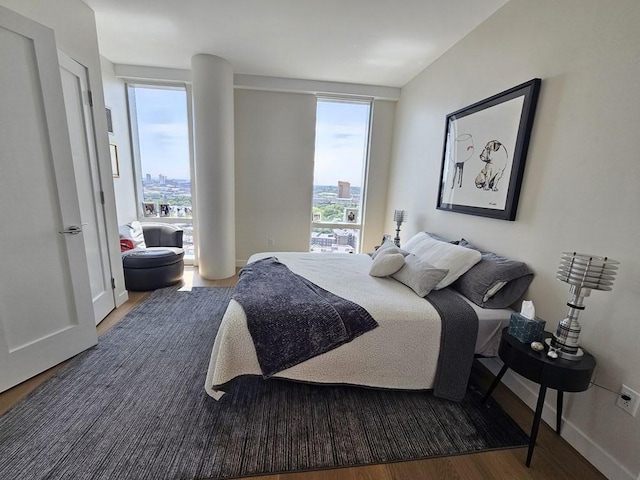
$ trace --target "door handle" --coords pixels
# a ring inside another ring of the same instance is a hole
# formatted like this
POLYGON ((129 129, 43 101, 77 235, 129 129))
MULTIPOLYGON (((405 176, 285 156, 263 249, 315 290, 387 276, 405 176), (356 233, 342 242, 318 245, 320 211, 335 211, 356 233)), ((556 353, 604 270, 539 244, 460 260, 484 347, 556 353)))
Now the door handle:
POLYGON ((72 225, 65 230, 57 232, 60 234, 65 234, 76 235, 80 233, 82 233, 82 226, 72 225))

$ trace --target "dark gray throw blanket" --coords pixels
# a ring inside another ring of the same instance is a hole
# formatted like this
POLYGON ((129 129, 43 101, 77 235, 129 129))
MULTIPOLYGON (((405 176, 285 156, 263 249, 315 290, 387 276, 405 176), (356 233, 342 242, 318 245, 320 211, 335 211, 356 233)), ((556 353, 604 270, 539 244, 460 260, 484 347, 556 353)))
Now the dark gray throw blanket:
POLYGON ((434 395, 459 402, 464 397, 474 357, 478 330, 478 317, 472 307, 449 288, 430 292, 425 298, 431 303, 441 316, 442 326, 440 344, 440 352, 434 384, 434 395))
POLYGON ((377 323, 363 307, 329 292, 291 271, 273 256, 249 264, 241 270, 233 297, 244 309, 249 331, 252 337, 263 376, 267 378, 278 372, 338 347, 377 327, 377 323))

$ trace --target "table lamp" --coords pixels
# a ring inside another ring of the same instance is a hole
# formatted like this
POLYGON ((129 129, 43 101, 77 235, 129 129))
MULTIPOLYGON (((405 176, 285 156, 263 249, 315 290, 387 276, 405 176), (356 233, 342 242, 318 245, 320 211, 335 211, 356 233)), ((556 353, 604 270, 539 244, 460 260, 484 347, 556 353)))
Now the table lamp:
POLYGON ((394 210, 394 220, 397 225, 396 231, 396 235, 394 239, 394 242, 397 247, 400 247, 400 236, 399 236, 401 224, 407 220, 408 214, 407 210, 394 210))
POLYGON ((567 302, 568 310, 567 317, 560 322, 556 332, 549 342, 550 350, 556 353, 561 358, 572 360, 580 360, 584 353, 579 347, 579 336, 581 329, 578 319, 579 312, 585 309, 583 302, 584 298, 589 296, 592 290, 611 291, 619 262, 606 257, 601 257, 593 255, 573 252, 563 252, 556 278, 570 285, 571 299, 567 302))

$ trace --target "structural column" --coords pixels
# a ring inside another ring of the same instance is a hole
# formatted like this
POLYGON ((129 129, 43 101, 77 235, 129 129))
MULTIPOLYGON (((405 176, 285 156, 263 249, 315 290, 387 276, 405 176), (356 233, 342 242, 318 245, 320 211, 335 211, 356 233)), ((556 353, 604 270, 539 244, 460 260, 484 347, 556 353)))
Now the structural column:
POLYGON ((235 274, 235 198, 233 73, 231 64, 222 58, 206 54, 197 54, 191 59, 192 75, 195 159, 196 210, 198 241, 199 272, 201 276, 207 279, 219 279, 231 277, 235 274))

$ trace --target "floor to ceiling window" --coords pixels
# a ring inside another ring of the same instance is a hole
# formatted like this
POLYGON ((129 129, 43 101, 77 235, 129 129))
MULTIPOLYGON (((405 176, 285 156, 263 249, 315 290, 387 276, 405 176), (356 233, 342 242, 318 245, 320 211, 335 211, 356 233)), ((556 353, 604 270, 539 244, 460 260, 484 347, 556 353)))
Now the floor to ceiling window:
POLYGON ((312 225, 310 251, 322 252, 358 253, 360 249, 362 228, 364 217, 363 201, 365 193, 371 109, 371 101, 351 98, 339 98, 319 97, 317 103, 312 225))
POLYGON ((168 85, 128 84, 128 92, 133 148, 136 167, 138 206, 138 215, 140 220, 170 223, 180 226, 184 231, 185 258, 194 257, 193 229, 193 216, 191 169, 188 99, 188 93, 184 85, 168 85))

